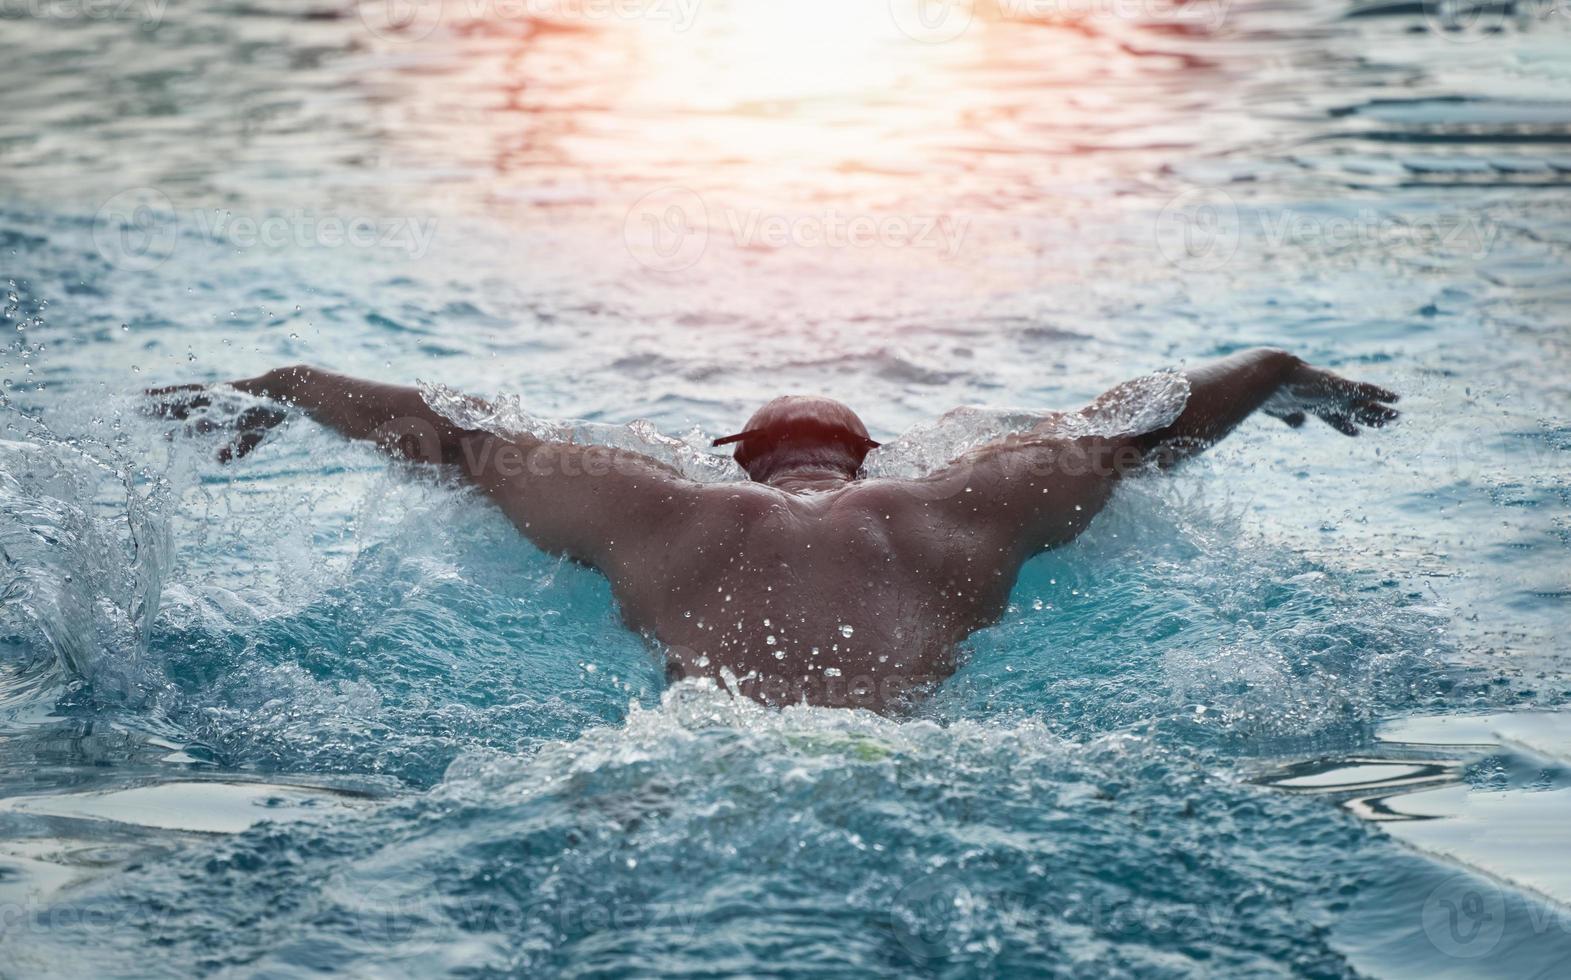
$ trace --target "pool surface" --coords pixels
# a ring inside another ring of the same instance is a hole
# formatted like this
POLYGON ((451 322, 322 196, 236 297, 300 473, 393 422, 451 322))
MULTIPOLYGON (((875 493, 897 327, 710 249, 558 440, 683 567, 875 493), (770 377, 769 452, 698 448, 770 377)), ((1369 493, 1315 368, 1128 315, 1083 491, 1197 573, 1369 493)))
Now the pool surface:
POLYGON ((6 285, 0 400, 0 976, 1010 976, 1556 977, 1571 972, 1571 499, 1571 20, 1562 4, 982 3, 737 0, 388 3, 136 1, 0 7, 0 284, 6 285), (659 657, 624 629, 602 578, 532 548, 478 495, 296 419, 234 466, 215 461, 221 434, 181 431, 137 411, 144 386, 234 378, 301 361, 367 377, 493 395, 595 440, 629 439, 634 418, 699 448, 779 392, 819 392, 849 402, 909 468, 932 464, 957 435, 931 422, 960 404, 1012 410, 975 426, 1081 405, 1114 382, 1266 344, 1404 393, 1400 424, 1356 439, 1254 419, 1196 466, 1127 484, 1081 539, 1026 566, 1003 621, 969 641, 961 670, 912 716, 759 706, 692 683, 666 689, 659 657))

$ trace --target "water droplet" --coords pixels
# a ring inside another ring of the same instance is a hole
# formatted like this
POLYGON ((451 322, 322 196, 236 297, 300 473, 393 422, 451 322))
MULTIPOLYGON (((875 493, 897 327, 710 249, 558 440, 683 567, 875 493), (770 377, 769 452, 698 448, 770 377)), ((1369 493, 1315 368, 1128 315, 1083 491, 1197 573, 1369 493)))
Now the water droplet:
POLYGON ((841 635, 848 638, 852 636, 854 632, 854 630, 852 626, 848 624, 843 624, 838 628, 841 635))
POLYGON ((1036 611, 1041 611, 1044 607, 1044 601, 1038 598, 1032 601, 1032 609, 1036 611))
POLYGON ((783 660, 785 656, 785 652, 782 648, 782 650, 777 650, 774 654, 775 659, 779 660, 783 660))
POLYGON ((684 618, 691 618, 692 614, 690 610, 684 612, 684 618))
POLYGON ((837 677, 841 676, 841 670, 838 668, 832 667, 828 667, 823 670, 826 677, 837 677))
POLYGON ((777 641, 776 637, 771 634, 766 637, 766 644, 771 646, 776 645, 777 641))

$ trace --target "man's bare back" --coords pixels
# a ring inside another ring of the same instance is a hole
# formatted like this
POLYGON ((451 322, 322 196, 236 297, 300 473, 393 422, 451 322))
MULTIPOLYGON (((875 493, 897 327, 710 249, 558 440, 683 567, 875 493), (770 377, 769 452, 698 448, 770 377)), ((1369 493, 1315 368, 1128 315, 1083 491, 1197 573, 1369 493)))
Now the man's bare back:
MULTIPOLYGON (((1262 349, 1239 354, 1188 373, 1188 403, 1171 423, 1149 432, 1070 436, 1047 426, 975 449, 928 477, 908 480, 862 478, 859 465, 873 443, 850 410, 826 399, 780 398, 761 409, 740 437, 737 457, 753 479, 743 483, 698 483, 639 453, 461 428, 429 407, 416 389, 365 382, 306 367, 283 368, 232 387, 289 404, 348 437, 369 440, 401 458, 450 465, 487 493, 532 542, 599 569, 610 580, 626 623, 665 650, 668 677, 708 677, 768 704, 798 703, 891 710, 917 699, 955 671, 957 646, 971 633, 998 619, 1025 560, 1076 537, 1108 501, 1119 480, 1134 470, 1168 466, 1211 445, 1258 408, 1297 428, 1312 413, 1347 435, 1394 419, 1394 393, 1318 370, 1281 351, 1262 349)), ((221 458, 244 456, 284 415, 256 407, 236 419, 237 439, 221 458)), ((156 389, 157 413, 181 419, 208 402, 203 385, 156 389)))

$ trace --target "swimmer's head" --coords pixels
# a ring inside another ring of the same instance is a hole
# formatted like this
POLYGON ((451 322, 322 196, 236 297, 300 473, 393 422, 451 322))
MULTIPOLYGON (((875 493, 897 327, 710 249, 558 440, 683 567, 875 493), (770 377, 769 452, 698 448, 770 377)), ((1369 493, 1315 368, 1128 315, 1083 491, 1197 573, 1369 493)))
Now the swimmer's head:
POLYGON ((772 400, 753 414, 740 434, 713 440, 715 446, 737 443, 734 457, 754 481, 767 482, 774 475, 790 471, 829 470, 849 480, 855 478, 867 453, 880 444, 870 439, 864 424, 849 407, 833 399, 810 396, 783 396, 772 400))

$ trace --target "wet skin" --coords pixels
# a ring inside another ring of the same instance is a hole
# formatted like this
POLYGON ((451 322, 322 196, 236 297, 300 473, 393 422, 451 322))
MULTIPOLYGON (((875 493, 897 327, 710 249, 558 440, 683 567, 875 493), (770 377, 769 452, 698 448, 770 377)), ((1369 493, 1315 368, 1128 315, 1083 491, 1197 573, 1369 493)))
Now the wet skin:
MULTIPOLYGON (((1064 438, 1053 434, 1052 424, 984 446, 919 480, 860 479, 852 468, 789 467, 768 473, 766 482, 703 484, 686 480, 669 467, 638 453, 461 429, 428 407, 416 389, 368 382, 304 366, 281 368, 231 386, 284 403, 348 437, 372 441, 397 457, 451 466, 488 495, 533 543, 596 568, 610 580, 626 623, 665 650, 668 677, 710 677, 760 701, 898 710, 953 673, 960 642, 1001 615, 1022 564, 1038 553, 1074 539, 1107 502, 1119 480, 1133 471, 1167 467, 1213 444, 1258 409, 1298 428, 1312 414, 1347 436, 1394 419, 1395 393, 1319 370, 1282 351, 1259 348, 1186 372, 1192 393, 1172 424, 1138 436, 1064 438)), ((219 455, 226 460, 246 455, 284 414, 254 408, 234 419, 235 441, 219 455)), ((206 386, 184 385, 150 391, 154 413, 182 420, 209 402, 206 386)))

